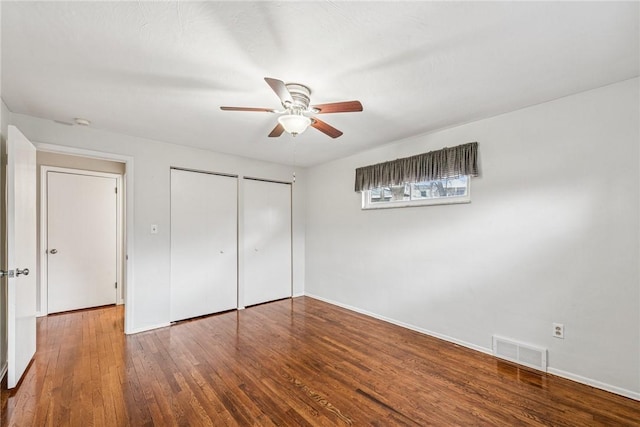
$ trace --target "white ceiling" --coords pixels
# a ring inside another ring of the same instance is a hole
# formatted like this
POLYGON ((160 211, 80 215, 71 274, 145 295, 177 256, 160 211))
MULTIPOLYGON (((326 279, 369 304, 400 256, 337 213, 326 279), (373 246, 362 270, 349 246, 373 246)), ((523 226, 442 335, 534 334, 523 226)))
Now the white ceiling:
POLYGON ((2 97, 10 111, 68 123, 78 116, 89 119, 95 128, 275 162, 310 166, 411 136, 483 118, 638 76, 639 72, 639 2, 225 2, 2 2, 2 97), (312 104, 360 99, 365 109, 360 113, 325 114, 321 118, 345 133, 335 141, 312 128, 294 139, 285 133, 280 139, 266 137, 276 123, 276 116, 269 113, 223 112, 220 105, 280 108, 279 100, 263 80, 265 76, 308 85, 312 90, 312 104))

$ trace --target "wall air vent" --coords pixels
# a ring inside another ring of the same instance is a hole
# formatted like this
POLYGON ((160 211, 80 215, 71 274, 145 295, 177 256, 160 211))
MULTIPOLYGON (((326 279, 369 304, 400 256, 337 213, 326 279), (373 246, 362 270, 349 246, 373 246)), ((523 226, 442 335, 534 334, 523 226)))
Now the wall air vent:
POLYGON ((547 372, 547 350, 542 348, 537 347, 496 336, 493 336, 493 353, 496 357, 516 363, 538 370, 547 372))

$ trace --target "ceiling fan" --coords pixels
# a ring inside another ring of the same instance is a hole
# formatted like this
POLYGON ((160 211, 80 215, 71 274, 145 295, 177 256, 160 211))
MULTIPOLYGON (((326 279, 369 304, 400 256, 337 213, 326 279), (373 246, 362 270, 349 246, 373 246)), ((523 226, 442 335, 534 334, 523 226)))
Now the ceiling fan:
POLYGON ((265 77, 267 83, 280 99, 282 106, 285 110, 280 110, 265 108, 241 107, 233 107, 221 106, 221 110, 231 111, 269 112, 279 114, 278 123, 268 136, 273 137, 279 137, 285 131, 295 136, 303 132, 310 126, 333 138, 341 136, 343 132, 312 116, 318 114, 349 112, 359 112, 364 110, 360 101, 349 101, 314 105, 310 105, 311 90, 306 86, 296 83, 286 83, 277 79, 265 77))

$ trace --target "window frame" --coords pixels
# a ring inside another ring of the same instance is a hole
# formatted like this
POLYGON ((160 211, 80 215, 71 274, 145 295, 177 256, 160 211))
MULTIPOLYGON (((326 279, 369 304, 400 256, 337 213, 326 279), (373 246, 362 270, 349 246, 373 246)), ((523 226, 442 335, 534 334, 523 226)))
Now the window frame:
MULTIPOLYGON (((362 201, 361 208, 363 210, 368 210, 411 207, 440 205, 461 204, 471 203, 471 175, 461 175, 466 176, 467 182, 467 190, 465 195, 461 196, 439 197, 435 198, 415 199, 380 202, 371 202, 371 196, 373 189, 365 190, 361 192, 362 201)), ((413 182, 402 184, 400 185, 410 185, 412 186, 419 183, 413 182)), ((378 188, 385 188, 398 187, 396 186, 387 186, 378 188)), ((443 181, 441 180, 434 180, 425 182, 430 182, 443 181)))

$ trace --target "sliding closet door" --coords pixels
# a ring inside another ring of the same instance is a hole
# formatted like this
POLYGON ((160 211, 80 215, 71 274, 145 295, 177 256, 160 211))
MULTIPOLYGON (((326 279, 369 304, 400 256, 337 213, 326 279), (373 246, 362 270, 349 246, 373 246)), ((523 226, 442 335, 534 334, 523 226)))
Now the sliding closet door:
POLYGON ((212 174, 172 169, 171 174, 171 322, 237 308, 237 178, 212 174))
POLYGON ((244 179, 244 302, 246 306, 288 297, 292 296, 291 277, 291 185, 287 184, 244 179))

